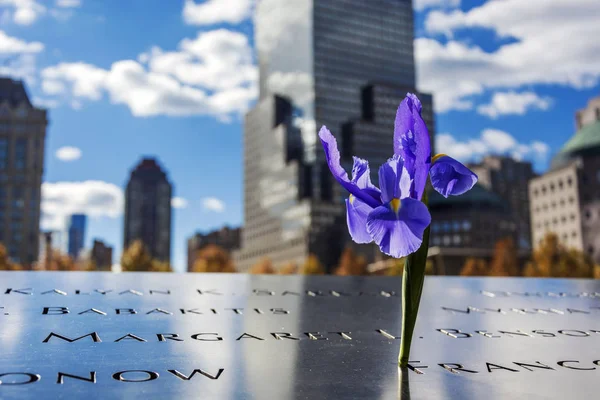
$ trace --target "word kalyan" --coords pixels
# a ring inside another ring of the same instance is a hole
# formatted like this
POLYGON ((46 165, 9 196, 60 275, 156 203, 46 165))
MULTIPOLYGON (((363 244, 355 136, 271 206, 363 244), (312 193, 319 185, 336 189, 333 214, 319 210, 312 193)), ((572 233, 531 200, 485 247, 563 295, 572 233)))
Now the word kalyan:
MULTIPOLYGON (((356 292, 350 291, 326 290, 280 291, 274 291, 266 289, 254 289, 249 292, 245 291, 240 293, 229 293, 213 289, 206 290, 202 289, 196 289, 194 293, 197 295, 208 296, 233 296, 237 295, 244 296, 250 295, 257 296, 293 296, 316 297, 333 297, 333 298, 366 296, 371 297, 382 297, 386 298, 399 296, 397 292, 393 291, 380 290, 376 291, 360 291, 356 292)), ((70 294, 77 296, 86 296, 90 295, 101 296, 114 295, 121 296, 125 295, 144 296, 145 290, 124 289, 114 290, 89 289, 91 290, 75 290, 70 294)), ((54 288, 37 292, 32 288, 22 288, 20 289, 8 288, 4 291, 4 295, 59 295, 66 296, 70 295, 68 291, 54 288)), ((172 295, 172 290, 148 290, 147 295, 172 295)))

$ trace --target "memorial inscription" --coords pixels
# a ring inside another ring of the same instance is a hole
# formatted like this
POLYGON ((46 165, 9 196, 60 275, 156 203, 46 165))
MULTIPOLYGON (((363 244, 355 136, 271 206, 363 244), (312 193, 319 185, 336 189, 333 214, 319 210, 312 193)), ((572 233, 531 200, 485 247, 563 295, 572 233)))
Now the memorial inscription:
POLYGON ((142 274, 1 272, 0 277, 0 398, 7 398, 180 398, 375 399, 409 399, 456 398, 464 399, 541 398, 595 398, 600 389, 600 281, 571 280, 427 278, 408 368, 399 377, 397 363, 400 329, 399 278, 249 276, 240 274, 142 274))

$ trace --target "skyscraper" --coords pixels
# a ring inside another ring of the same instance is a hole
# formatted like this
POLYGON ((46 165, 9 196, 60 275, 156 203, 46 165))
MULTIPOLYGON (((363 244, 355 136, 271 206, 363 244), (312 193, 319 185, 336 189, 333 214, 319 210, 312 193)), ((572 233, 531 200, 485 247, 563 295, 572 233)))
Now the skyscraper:
POLYGON ((37 260, 39 245, 40 196, 44 162, 44 145, 47 122, 46 110, 35 108, 30 102, 23 82, 0 77, 0 242, 5 245, 12 260, 25 265, 30 265, 37 260))
POLYGON ((83 249, 85 242, 86 216, 82 214, 74 214, 70 216, 68 223, 68 252, 69 256, 75 260, 79 257, 79 252, 83 249))
POLYGON ((93 262, 97 270, 111 271, 112 263, 113 248, 102 241, 94 238, 93 245, 91 252, 90 258, 93 262))
POLYGON ((528 187, 529 181, 537 175, 533 171, 531 162, 523 161, 517 161, 511 157, 503 156, 487 156, 478 164, 470 166, 473 171, 478 175, 478 183, 501 197, 508 203, 512 217, 516 224, 514 235, 515 244, 521 249, 532 249, 529 204, 529 191, 528 187))
POLYGON ((125 198, 124 235, 124 250, 135 240, 141 240, 149 251, 152 257, 161 261, 170 262, 171 228, 171 200, 172 186, 169 182, 166 174, 154 158, 144 158, 131 173, 126 189, 125 198))
MULTIPOLYGON (((377 182, 377 168, 392 155, 393 116, 400 101, 408 91, 415 91, 415 70, 413 52, 413 14, 411 0, 261 0, 257 3, 255 23, 259 68, 260 99, 246 117, 244 133, 244 227, 241 250, 235 254, 237 268, 243 271, 266 255, 277 265, 290 261, 303 262, 309 253, 315 253, 328 267, 338 259, 343 235, 331 235, 344 221, 344 191, 333 183, 316 130, 325 124, 337 138, 346 168, 352 166, 351 154, 364 158, 371 156, 373 181, 377 182)), ((433 132, 432 99, 422 95, 426 120, 433 132)))
POLYGON ((196 233, 187 240, 187 271, 192 272, 194 263, 198 252, 209 245, 216 245, 222 248, 229 253, 240 248, 240 244, 241 228, 231 228, 226 226, 220 229, 205 234, 198 232, 196 233))

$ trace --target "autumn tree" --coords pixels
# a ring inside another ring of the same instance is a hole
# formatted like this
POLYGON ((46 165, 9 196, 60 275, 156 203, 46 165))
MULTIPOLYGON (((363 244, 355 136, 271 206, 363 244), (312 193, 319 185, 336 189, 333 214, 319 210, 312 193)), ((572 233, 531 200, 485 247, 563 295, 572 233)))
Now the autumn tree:
POLYGON ((497 241, 489 272, 489 276, 519 276, 520 274, 514 240, 510 237, 497 241))
POLYGON ((290 275, 297 274, 298 270, 298 266, 296 263, 292 262, 288 262, 276 272, 281 275, 290 275))
POLYGON ((527 265, 524 271, 524 276, 533 277, 551 277, 574 278, 590 278, 594 276, 594 266, 591 260, 581 251, 574 249, 568 249, 560 243, 557 235, 553 233, 549 233, 543 239, 541 245, 533 252, 533 258, 527 265))
POLYGON ((486 276, 490 273, 486 262, 484 259, 472 257, 468 257, 460 273, 461 276, 486 276))
POLYGON ((13 263, 10 259, 6 248, 0 243, 0 270, 7 270, 12 271, 21 270, 22 268, 19 264, 13 263))
POLYGON ((364 256, 356 254, 352 247, 347 246, 344 250, 340 258, 339 264, 334 273, 336 275, 344 276, 359 275, 368 275, 368 264, 364 256))
POLYGON ((136 240, 124 251, 121 260, 121 267, 123 272, 136 272, 151 271, 153 266, 153 261, 146 247, 141 240, 136 240))
POLYGON ((197 255, 192 267, 192 272, 209 272, 211 273, 236 272, 235 268, 228 253, 222 248, 216 245, 210 244, 198 251, 197 255))
POLYGON ((324 268, 317 257, 313 254, 309 254, 305 262, 299 271, 299 274, 306 275, 323 275, 325 272, 324 268))
POLYGON ((150 271, 153 272, 173 272, 172 268, 168 262, 166 262, 160 261, 156 259, 152 261, 152 265, 150 271))
POLYGON ((52 251, 52 258, 50 263, 49 270, 58 271, 76 271, 76 265, 72 258, 67 254, 65 254, 60 251, 56 249, 52 251))
POLYGON ((265 257, 255 264, 249 269, 248 273, 253 274, 274 274, 275 272, 271 261, 269 257, 265 257))

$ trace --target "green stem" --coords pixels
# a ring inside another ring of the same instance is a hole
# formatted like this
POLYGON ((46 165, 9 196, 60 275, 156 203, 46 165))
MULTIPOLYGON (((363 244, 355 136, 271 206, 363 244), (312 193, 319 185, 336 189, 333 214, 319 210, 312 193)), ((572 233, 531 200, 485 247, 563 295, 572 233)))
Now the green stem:
MULTIPOLYGON (((418 250, 407 257, 404 266, 402 286, 402 324, 400 351, 398 363, 400 367, 406 367, 408 364, 413 333, 416 323, 425 274, 425 270, 427 258, 430 228, 428 226, 424 232, 422 244, 418 250)), ((427 196, 424 192, 423 201, 427 205, 427 196)))

